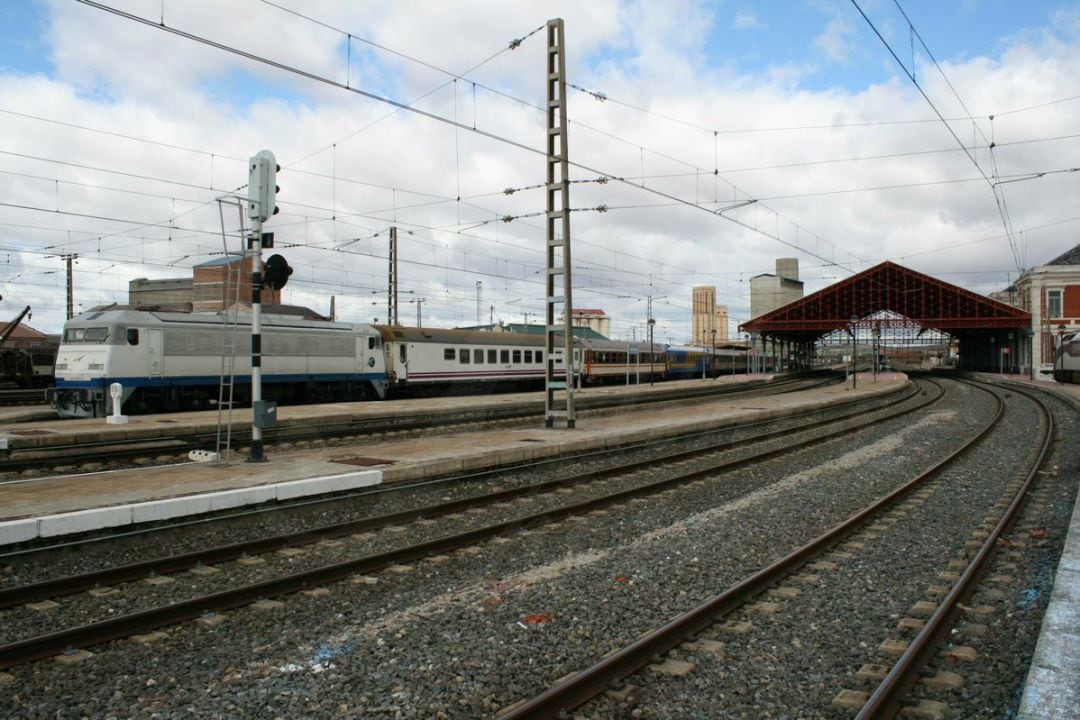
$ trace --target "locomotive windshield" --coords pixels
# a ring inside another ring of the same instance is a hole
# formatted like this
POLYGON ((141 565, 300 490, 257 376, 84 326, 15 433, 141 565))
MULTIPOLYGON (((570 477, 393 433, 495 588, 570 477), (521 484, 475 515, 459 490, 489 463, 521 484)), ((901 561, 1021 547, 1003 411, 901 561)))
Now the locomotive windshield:
POLYGON ((100 343, 106 340, 108 336, 108 327, 92 327, 90 328, 69 328, 64 331, 63 341, 66 343, 100 343))

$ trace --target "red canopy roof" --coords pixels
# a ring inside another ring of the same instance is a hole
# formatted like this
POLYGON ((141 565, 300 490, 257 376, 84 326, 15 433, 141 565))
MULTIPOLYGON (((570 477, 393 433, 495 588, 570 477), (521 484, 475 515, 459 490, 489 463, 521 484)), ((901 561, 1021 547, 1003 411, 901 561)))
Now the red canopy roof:
MULTIPOLYGON (((1006 329, 1030 327, 1032 316, 1027 312, 984 296, 890 262, 885 262, 754 319, 740 326, 740 330, 771 334, 794 334, 806 341, 850 326, 853 317, 864 318, 884 312, 904 317, 924 328, 950 332, 977 329, 1006 329)), ((875 319, 874 324, 888 325, 890 321, 875 319)))

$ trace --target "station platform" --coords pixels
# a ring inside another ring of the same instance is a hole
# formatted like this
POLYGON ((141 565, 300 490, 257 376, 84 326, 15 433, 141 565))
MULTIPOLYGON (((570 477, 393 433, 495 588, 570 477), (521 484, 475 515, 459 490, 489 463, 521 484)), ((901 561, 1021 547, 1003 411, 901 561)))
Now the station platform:
MULTIPOLYGON (((1059 561, 1053 588, 1025 685, 1017 720, 1063 720, 1080 717, 1080 494, 1075 501, 1062 555, 1059 561)), ((1034 380, 1027 375, 987 374, 980 375, 985 380, 1034 387, 1060 395, 1070 400, 1080 411, 1080 386, 1034 380)))
MULTIPOLYGON (((230 462, 205 462, 20 480, 0 484, 0 546, 35 539, 207 512, 280 499, 478 471, 506 464, 568 455, 758 419, 783 416, 864 397, 901 391, 908 381, 902 373, 890 373, 859 383, 857 388, 833 386, 771 396, 716 396, 709 400, 658 407, 633 406, 577 419, 576 429, 546 428, 538 416, 536 427, 453 432, 420 438, 378 440, 348 447, 316 447, 284 451, 267 449, 267 463, 247 463, 244 456, 234 452, 230 462)), ((455 405, 538 403, 542 412, 543 393, 520 394, 290 407, 279 408, 279 424, 292 421, 330 422, 341 415, 410 413, 455 405)), ((217 412, 131 417, 128 425, 106 425, 104 418, 9 425, 0 422, 0 435, 18 430, 51 430, 75 437, 100 437, 104 434, 157 432, 166 419, 169 431, 216 422, 217 412)), ((665 383, 654 386, 609 387, 583 390, 576 398, 606 394, 649 394, 679 384, 665 383)), ((703 382, 746 383, 744 375, 703 382)), ((237 423, 250 422, 250 410, 236 413, 237 423)))

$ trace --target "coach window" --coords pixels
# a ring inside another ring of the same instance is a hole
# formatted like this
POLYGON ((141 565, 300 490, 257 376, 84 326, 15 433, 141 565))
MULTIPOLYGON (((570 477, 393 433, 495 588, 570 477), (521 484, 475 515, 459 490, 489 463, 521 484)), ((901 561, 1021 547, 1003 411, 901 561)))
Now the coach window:
POLYGON ((500 352, 500 362, 503 364, 510 364, 510 351, 506 349, 502 349, 500 352))
POLYGON ((535 361, 539 364, 543 362, 543 351, 537 350, 535 353, 535 361))
POLYGON ((531 364, 533 360, 532 359, 532 351, 527 349, 524 353, 524 362, 527 364, 531 364))
POLYGON ((452 348, 444 348, 444 360, 449 361, 453 361, 455 358, 455 350, 452 348))
POLYGON ((473 349, 473 364, 484 364, 484 351, 481 349, 473 349))
POLYGON ((459 364, 469 364, 470 360, 470 353, 469 349, 459 349, 459 364))
POLYGON ((512 359, 513 364, 521 364, 521 350, 513 350, 512 356, 513 360, 512 359))
POLYGON ((498 351, 490 348, 487 352, 487 364, 497 364, 498 351))
POLYGON ((139 344, 139 333, 138 329, 127 329, 126 334, 126 340, 128 344, 134 346, 139 344))

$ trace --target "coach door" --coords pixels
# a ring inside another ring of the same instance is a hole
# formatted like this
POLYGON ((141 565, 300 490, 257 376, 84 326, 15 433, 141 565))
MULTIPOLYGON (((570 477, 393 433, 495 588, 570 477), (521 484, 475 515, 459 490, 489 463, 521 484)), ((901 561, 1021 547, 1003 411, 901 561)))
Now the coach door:
POLYGON ((149 364, 149 375, 151 379, 155 378, 160 379, 162 375, 162 347, 163 341, 161 329, 147 329, 143 331, 146 338, 146 350, 148 354, 149 364))

